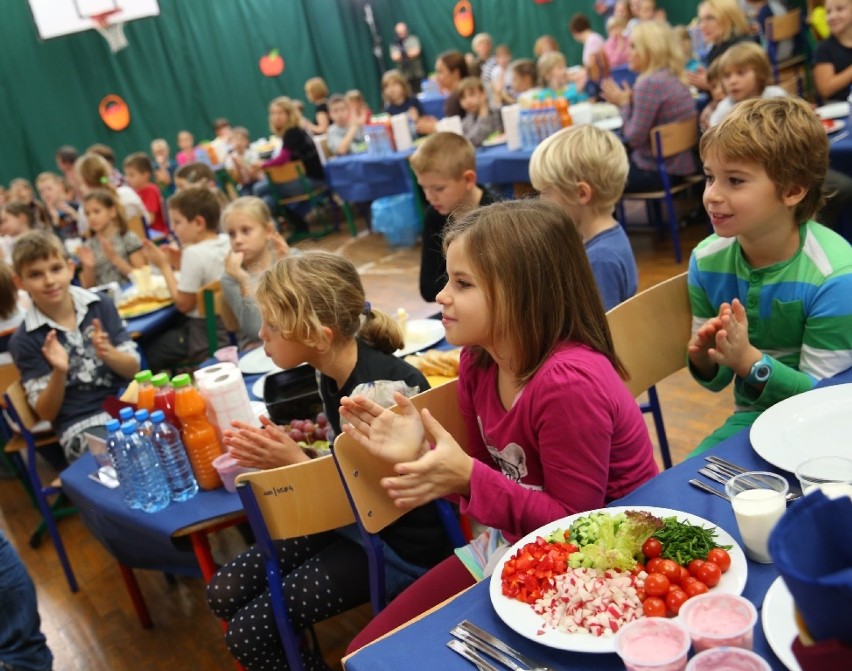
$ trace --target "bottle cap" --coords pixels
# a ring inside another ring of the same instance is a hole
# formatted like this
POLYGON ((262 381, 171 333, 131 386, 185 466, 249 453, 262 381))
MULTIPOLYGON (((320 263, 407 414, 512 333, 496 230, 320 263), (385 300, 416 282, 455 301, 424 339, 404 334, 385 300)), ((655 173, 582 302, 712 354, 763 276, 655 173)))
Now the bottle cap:
POLYGON ((124 407, 120 409, 119 414, 120 420, 123 422, 132 419, 134 415, 133 414, 134 412, 132 408, 128 407, 124 407))
POLYGON ((151 380, 151 384, 156 388, 158 388, 167 385, 169 381, 168 373, 162 372, 152 376, 151 380))
POLYGON ((120 430, 120 424, 119 420, 111 419, 106 423, 105 427, 107 431, 111 433, 120 430))
POLYGON ((165 416, 162 410, 155 410, 150 417, 151 421, 156 424, 165 421, 165 416))
POLYGON ((145 421, 149 418, 149 413, 147 409, 140 409, 136 411, 135 416, 136 421, 140 423, 145 421))
POLYGON ((131 435, 136 432, 137 424, 135 420, 131 419, 121 424, 121 428, 122 432, 126 435, 131 435))
POLYGON ((143 383, 150 382, 152 378, 152 372, 149 370, 145 370, 139 372, 135 374, 134 378, 139 384, 143 383))
POLYGON ((176 376, 172 379, 171 383, 174 388, 180 388, 190 386, 191 382, 190 376, 185 373, 176 376))

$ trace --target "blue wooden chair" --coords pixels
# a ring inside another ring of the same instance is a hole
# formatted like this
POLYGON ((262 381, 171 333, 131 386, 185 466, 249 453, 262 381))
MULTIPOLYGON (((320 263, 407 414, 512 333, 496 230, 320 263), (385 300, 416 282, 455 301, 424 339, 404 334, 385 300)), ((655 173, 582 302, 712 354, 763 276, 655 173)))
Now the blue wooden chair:
MULTIPOLYGON (((698 142, 697 116, 692 118, 651 128, 650 136, 652 148, 663 183, 663 190, 647 192, 625 192, 622 196, 622 200, 642 200, 655 205, 654 217, 649 216, 649 220, 656 219, 662 236, 664 227, 659 206, 661 201, 665 204, 667 225, 673 244, 676 263, 682 262, 682 252, 678 229, 678 221, 674 203, 674 196, 704 181, 704 173, 674 177, 668 174, 665 163, 666 159, 681 153, 694 150, 698 142)), ((621 201, 617 208, 620 223, 626 228, 627 223, 621 201)))
MULTIPOLYGON (((43 483, 37 467, 37 452, 40 448, 58 443, 57 438, 46 422, 40 422, 28 404, 24 390, 17 376, 17 370, 15 367, 15 380, 9 385, 4 394, 5 408, 14 430, 4 448, 5 452, 10 456, 18 471, 26 476, 25 485, 33 498, 42 516, 44 525, 51 538, 71 591, 78 592, 78 585, 56 524, 57 519, 76 513, 75 509, 62 504, 59 498, 52 505, 48 498, 62 494, 62 487, 58 480, 48 484, 43 483)), ((37 530, 29 542, 35 548, 41 540, 41 532, 37 530)))
POLYGON ((684 367, 687 362, 687 345, 691 336, 692 316, 688 293, 687 273, 683 273, 636 295, 608 311, 607 316, 615 351, 630 375, 626 385, 635 398, 648 391, 649 402, 639 404, 643 413, 651 412, 655 426, 662 460, 666 469, 673 466, 658 395, 654 385, 684 367))

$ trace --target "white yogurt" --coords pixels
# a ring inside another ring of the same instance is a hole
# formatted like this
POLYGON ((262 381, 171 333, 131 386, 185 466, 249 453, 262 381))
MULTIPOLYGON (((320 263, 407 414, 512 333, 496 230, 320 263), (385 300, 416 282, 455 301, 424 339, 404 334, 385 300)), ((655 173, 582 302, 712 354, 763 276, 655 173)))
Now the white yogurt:
POLYGON ((772 529, 785 511, 786 501, 783 493, 772 489, 751 489, 737 493, 732 500, 732 505, 746 553, 752 560, 763 563, 772 563, 768 548, 768 539, 772 529))

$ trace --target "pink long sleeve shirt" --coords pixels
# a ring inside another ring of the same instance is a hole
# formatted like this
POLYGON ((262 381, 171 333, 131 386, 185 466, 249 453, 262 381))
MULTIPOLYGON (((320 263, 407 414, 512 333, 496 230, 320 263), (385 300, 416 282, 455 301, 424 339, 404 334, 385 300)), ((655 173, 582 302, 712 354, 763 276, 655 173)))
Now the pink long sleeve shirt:
POLYGON ((460 407, 467 425, 470 454, 475 458, 470 487, 470 498, 461 498, 461 510, 483 524, 501 529, 510 543, 548 522, 579 512, 595 509, 627 494, 658 473, 651 442, 638 405, 606 357, 582 345, 566 343, 558 347, 517 396, 511 408, 504 409, 497 393, 497 365, 479 368, 469 350, 463 351, 459 372, 460 407))

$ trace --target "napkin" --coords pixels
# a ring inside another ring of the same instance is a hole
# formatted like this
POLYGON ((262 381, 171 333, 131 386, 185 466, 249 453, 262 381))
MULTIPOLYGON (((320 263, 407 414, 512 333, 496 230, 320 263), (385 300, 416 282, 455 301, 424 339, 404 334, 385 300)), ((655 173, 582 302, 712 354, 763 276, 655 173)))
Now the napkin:
POLYGON ((830 499, 820 492, 815 490, 790 507, 774 528, 769 540, 769 551, 778 570, 783 578, 812 637, 817 642, 835 639, 847 644, 852 644, 852 499, 845 497, 830 499))

